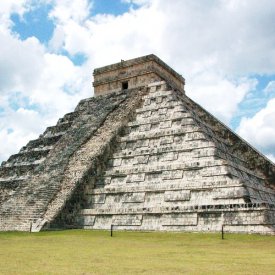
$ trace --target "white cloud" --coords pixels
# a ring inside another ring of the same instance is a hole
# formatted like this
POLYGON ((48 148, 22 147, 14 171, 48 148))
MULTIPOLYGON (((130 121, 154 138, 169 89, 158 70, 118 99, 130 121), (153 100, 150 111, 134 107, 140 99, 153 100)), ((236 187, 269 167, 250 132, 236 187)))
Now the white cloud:
POLYGON ((264 92, 269 93, 274 93, 275 91, 275 81, 270 81, 266 87, 265 86, 264 92))
POLYGON ((254 79, 241 78, 237 81, 229 80, 224 77, 219 75, 212 72, 205 72, 191 78, 187 88, 187 94, 197 102, 199 103, 209 111, 223 121, 224 123, 229 124, 229 123, 233 116, 237 111, 239 103, 243 100, 245 96, 249 91, 254 90, 257 83, 258 82, 254 79))
POLYGON ((55 16, 57 26, 55 30, 55 34, 50 44, 57 52, 59 46, 66 50, 72 55, 81 52, 87 55, 93 62, 94 66, 103 65, 112 62, 116 62, 122 59, 132 58, 137 56, 155 52, 160 53, 163 40, 161 28, 163 28, 164 16, 162 11, 154 10, 147 6, 142 7, 137 10, 130 10, 129 12, 119 16, 108 15, 104 14, 95 16, 87 19, 80 24, 79 22, 70 18, 66 20, 60 21, 58 15, 55 16))
MULTIPOLYGON (((49 53, 47 48, 40 43, 35 37, 31 37, 25 40, 22 40, 10 30, 8 25, 0 29, 0 95, 0 161, 5 159, 11 154, 16 152, 31 139, 35 138, 45 130, 46 126, 55 124, 58 118, 62 116, 66 113, 73 110, 81 98, 84 98, 92 95, 91 82, 85 73, 82 73, 80 68, 74 65, 68 57, 57 54, 49 53), (87 87, 89 81, 89 90, 87 87)), ((14 13, 14 8, 9 10, 14 13)), ((91 78, 91 71, 88 76, 91 78)))
POLYGON ((267 157, 268 158, 275 164, 275 154, 268 154, 266 155, 267 157))
POLYGON ((150 0, 121 0, 121 2, 132 4, 140 5, 149 4, 153 1, 150 0))
MULTIPOLYGON (((68 57, 60 55, 47 53, 47 49, 34 37, 29 38, 23 41, 13 35, 0 32, 0 39, 2 42, 0 46, 1 55, 0 56, 0 93, 3 100, 0 105, 6 104, 8 100, 7 97, 10 97, 9 101, 12 101, 12 97, 15 92, 19 92, 23 95, 29 98, 32 104, 39 104, 41 108, 60 114, 60 111, 67 111, 72 109, 75 102, 67 103, 72 100, 72 95, 81 90, 85 90, 83 86, 83 81, 87 81, 87 77, 72 63, 68 57)), ((78 98, 84 94, 81 91, 77 97, 78 98)))
POLYGON ((57 28, 53 41, 60 40, 58 44, 73 54, 81 51, 93 58, 96 65, 99 59, 102 64, 120 60, 120 58, 134 57, 143 54, 153 53, 157 54, 178 70, 182 72, 193 73, 194 65, 211 61, 210 67, 216 71, 234 75, 250 73, 274 73, 275 57, 275 51, 273 46, 275 42, 273 19, 275 15, 275 2, 266 0, 262 2, 254 1, 184 1, 175 0, 171 3, 163 0, 155 0, 153 1, 138 1, 141 6, 136 10, 132 10, 120 16, 104 15, 97 15, 90 18, 86 18, 85 0, 78 8, 78 12, 85 15, 80 16, 81 20, 75 19, 71 16, 63 16, 60 6, 64 8, 64 4, 58 4, 51 16, 56 20, 57 28), (61 43, 62 38, 65 40, 61 43))
POLYGON ((9 110, 5 118, 0 120, 0 142, 1 146, 0 155, 0 160, 4 160, 8 158, 11 152, 15 153, 24 145, 30 140, 35 138, 44 131, 45 119, 37 112, 33 110, 28 110, 21 108, 15 111, 9 110))
POLYGON ((10 19, 10 15, 13 13, 15 13, 21 16, 30 8, 30 4, 29 6, 30 1, 28 0, 1 0, 0 9, 0 31, 6 31, 7 28, 11 27, 12 23, 12 22, 10 19))
POLYGON ((77 0, 71 1, 73 0, 55 0, 54 3, 54 9, 50 12, 50 17, 54 18, 60 22, 62 23, 66 23, 67 21, 72 20, 78 23, 80 23, 84 21, 89 15, 92 5, 89 1, 85 0, 77 0))
POLYGON ((52 51, 57 52, 58 52, 58 50, 63 48, 64 45, 63 44, 65 39, 65 35, 64 30, 62 26, 56 26, 54 30, 53 35, 50 41, 49 42, 49 46, 52 51))
POLYGON ((274 125, 275 117, 275 97, 268 102, 266 106, 252 117, 250 118, 242 118, 242 119, 238 128, 237 131, 241 136, 257 148, 267 154, 272 158, 275 154, 275 123, 274 125))
POLYGON ((35 81, 34 76, 40 73, 43 68, 43 58, 44 49, 37 39, 33 37, 26 40, 22 41, 17 38, 9 33, 4 33, 0 31, 0 42, 1 40, 0 49, 1 53, 0 58, 0 91, 2 94, 10 91, 11 90, 20 90, 24 88, 27 90, 31 90, 35 81))

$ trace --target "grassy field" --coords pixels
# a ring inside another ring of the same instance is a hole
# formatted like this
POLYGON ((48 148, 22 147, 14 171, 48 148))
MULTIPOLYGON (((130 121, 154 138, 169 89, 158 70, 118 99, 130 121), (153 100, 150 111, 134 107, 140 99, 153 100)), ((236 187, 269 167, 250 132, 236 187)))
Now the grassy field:
POLYGON ((222 241, 219 234, 173 233, 115 232, 113 237, 109 237, 109 232, 101 231, 70 230, 64 231, 33 233, 18 233, 14 232, 6 233, 0 232, 0 274, 185 274, 275 274, 275 237, 269 236, 227 234, 222 241))

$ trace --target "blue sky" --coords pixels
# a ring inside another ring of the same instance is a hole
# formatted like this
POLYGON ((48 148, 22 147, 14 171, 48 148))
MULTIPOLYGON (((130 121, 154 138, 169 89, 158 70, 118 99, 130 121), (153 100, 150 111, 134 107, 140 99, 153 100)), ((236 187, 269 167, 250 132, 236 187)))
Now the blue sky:
POLYGON ((0 144, 0 161, 7 159, 9 155, 15 153, 31 139, 36 138, 47 126, 55 124, 58 118, 74 109, 80 99, 93 96, 92 81, 92 72, 94 68, 112 63, 124 59, 133 58, 153 52, 186 78, 186 93, 271 159, 275 160, 275 27, 275 1, 235 0, 200 0, 196 1, 180 0, 169 1, 161 0, 41 0, 3 0, 0 5, 0 144))

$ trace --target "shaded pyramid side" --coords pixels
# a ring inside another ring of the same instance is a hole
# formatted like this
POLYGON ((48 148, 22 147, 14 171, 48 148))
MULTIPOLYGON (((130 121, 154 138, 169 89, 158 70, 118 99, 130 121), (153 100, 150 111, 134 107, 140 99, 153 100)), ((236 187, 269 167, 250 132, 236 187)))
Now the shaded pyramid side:
POLYGON ((57 215, 78 184, 90 169, 94 160, 107 152, 111 141, 131 114, 134 105, 140 103, 140 94, 145 91, 133 89, 127 93, 115 93, 100 97, 82 100, 72 115, 74 118, 63 133, 60 129, 64 119, 59 122, 56 127, 50 127, 37 141, 32 141, 16 155, 11 157, 7 162, 2 165, 0 171, 2 180, 1 184, 6 181, 0 207, 0 230, 29 230, 31 225, 33 231, 39 231, 43 226, 57 215), (28 169, 26 173, 20 174, 18 168, 30 163, 35 164, 33 169, 28 169), (37 161, 32 155, 40 151, 48 151, 37 161), (15 188, 10 188, 10 181, 20 181, 15 188), (94 146, 88 149, 93 153, 88 154, 87 148, 83 149, 90 142, 94 146), (53 142, 48 143, 45 141, 56 136, 60 137, 53 142), (106 128, 108 123, 110 131, 105 133, 101 130, 106 128), (113 122, 114 128, 109 124, 113 122))
POLYGON ((95 176, 92 171, 87 177, 86 181, 71 199, 52 225, 60 227, 70 226, 95 229, 109 229, 112 224, 118 229, 137 230, 220 231, 222 224, 226 225, 226 230, 234 232, 247 232, 274 233, 275 218, 275 193, 270 180, 260 168, 252 170, 250 165, 239 150, 233 150, 229 140, 215 131, 229 131, 206 112, 186 96, 168 87, 164 82, 149 85, 150 91, 148 95, 144 96, 144 103, 142 107, 137 109, 134 120, 128 123, 122 136, 116 140, 116 147, 109 159, 96 164, 104 167, 95 176))
POLYGON ((81 111, 81 106, 84 102, 81 102, 74 112, 66 114, 63 118, 59 119, 56 125, 47 128, 44 133, 40 135, 37 139, 29 141, 26 146, 22 147, 20 151, 16 154, 10 156, 8 160, 3 162, 0 167, 0 205, 13 194, 20 186, 23 181, 27 181, 34 172, 37 167, 43 163, 49 153, 54 147, 55 145, 71 126, 74 120, 80 115, 81 111))

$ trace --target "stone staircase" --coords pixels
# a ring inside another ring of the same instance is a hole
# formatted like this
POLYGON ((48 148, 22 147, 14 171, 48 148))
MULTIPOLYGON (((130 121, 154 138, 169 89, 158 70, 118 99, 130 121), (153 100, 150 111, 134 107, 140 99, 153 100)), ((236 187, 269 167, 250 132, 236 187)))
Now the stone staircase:
MULTIPOLYGON (((82 145, 99 131, 104 124, 109 115, 117 109, 128 109, 125 105, 131 99, 135 97, 137 102, 140 91, 133 90, 128 93, 116 93, 108 95, 104 97, 92 98, 81 101, 73 113, 69 113, 59 120, 56 126, 47 128, 45 132, 36 140, 31 141, 21 149, 19 153, 10 157, 7 162, 2 163, 0 170, 1 201, 0 212, 0 230, 29 230, 31 226, 34 231, 39 231, 48 222, 50 218, 53 218, 62 207, 70 193, 81 178, 76 177, 85 174, 89 164, 84 165, 82 170, 75 171, 72 184, 60 201, 55 201, 56 197, 62 193, 62 188, 66 188, 66 182, 61 180, 66 176, 66 170, 70 160, 82 145), (51 215, 47 215, 48 220, 45 220, 44 216, 49 209, 51 209, 51 215)), ((83 158, 86 151, 78 157, 83 158)))
POLYGON ((20 149, 19 153, 12 155, 7 161, 3 162, 0 168, 0 204, 4 202, 9 196, 13 194, 23 181, 27 181, 34 172, 35 168, 36 168, 44 161, 48 154, 54 146, 71 125, 75 117, 77 117, 78 113, 76 110, 75 112, 67 114, 57 122, 57 125, 52 127, 48 127, 44 133, 40 135, 38 139, 32 140, 25 146, 20 149))

